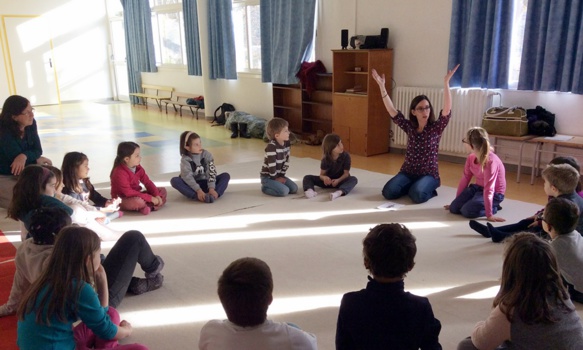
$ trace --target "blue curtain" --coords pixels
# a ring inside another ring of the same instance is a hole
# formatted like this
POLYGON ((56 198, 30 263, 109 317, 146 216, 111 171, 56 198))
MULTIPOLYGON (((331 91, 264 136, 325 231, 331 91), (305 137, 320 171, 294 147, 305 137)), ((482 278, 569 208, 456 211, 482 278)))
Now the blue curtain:
POLYGON ((197 6, 197 0, 182 0, 183 7, 185 34, 185 39, 188 74, 196 76, 202 76, 200 45, 197 6))
MULTIPOLYGON (((148 1, 140 0, 121 0, 124 11, 124 26, 127 57, 127 63, 129 86, 129 93, 141 92, 141 72, 157 72, 152 30, 151 11, 148 1)), ((136 103, 138 102, 136 97, 131 96, 132 102, 136 103)))
POLYGON ((529 0, 525 26, 525 31, 518 87, 519 90, 554 91, 572 92, 583 95, 583 0, 529 0))
POLYGON ((260 2, 261 32, 261 51, 262 81, 283 84, 293 84, 298 82, 296 75, 300 68, 302 61, 306 60, 313 42, 316 0, 271 0, 260 2))
POLYGON ((513 12, 513 1, 505 0, 453 0, 452 9, 448 69, 453 68, 456 64, 461 63, 457 73, 451 79, 450 86, 490 88, 508 88, 512 16, 513 12))
POLYGON ((208 21, 209 43, 209 69, 209 79, 237 79, 235 46, 234 35, 234 30, 231 13, 232 9, 232 0, 208 0, 208 21))

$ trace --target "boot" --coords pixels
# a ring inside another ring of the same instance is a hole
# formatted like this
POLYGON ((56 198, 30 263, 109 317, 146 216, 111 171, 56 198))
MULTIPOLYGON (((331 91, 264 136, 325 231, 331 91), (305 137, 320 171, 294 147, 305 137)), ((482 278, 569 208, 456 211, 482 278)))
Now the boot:
POLYGON ((239 128, 239 136, 243 138, 248 138, 246 139, 252 138, 250 137, 252 136, 248 135, 247 130, 248 124, 244 123, 240 123, 238 124, 239 128))
POLYGON ((231 138, 237 138, 239 134, 239 130, 238 123, 233 122, 232 124, 231 122, 231 132, 232 130, 231 138))

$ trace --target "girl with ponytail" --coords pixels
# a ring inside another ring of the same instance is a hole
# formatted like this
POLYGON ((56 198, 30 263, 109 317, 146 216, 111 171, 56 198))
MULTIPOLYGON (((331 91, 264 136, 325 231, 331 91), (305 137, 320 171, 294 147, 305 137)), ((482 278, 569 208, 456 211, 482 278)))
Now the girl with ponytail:
POLYGON ((500 159, 493 151, 490 144, 488 134, 482 127, 474 127, 469 129, 465 137, 462 141, 470 153, 466 160, 462 177, 458 186, 456 197, 450 205, 446 205, 444 208, 454 214, 460 214, 467 218, 473 218, 485 216, 489 222, 502 222, 506 219, 494 216, 501 208, 499 204, 503 201, 506 188, 505 170, 504 165, 500 159), (470 184, 472 177, 475 177, 475 183, 470 184))

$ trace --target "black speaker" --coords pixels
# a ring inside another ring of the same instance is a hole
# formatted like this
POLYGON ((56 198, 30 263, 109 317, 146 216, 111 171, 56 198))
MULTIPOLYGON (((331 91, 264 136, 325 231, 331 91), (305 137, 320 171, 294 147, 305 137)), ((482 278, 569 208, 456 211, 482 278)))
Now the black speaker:
POLYGON ((378 47, 383 49, 387 47, 389 34, 389 29, 387 28, 382 28, 381 31, 379 43, 379 45, 378 47))
POLYGON ((342 29, 341 32, 341 45, 342 49, 347 49, 348 43, 348 29, 342 29))

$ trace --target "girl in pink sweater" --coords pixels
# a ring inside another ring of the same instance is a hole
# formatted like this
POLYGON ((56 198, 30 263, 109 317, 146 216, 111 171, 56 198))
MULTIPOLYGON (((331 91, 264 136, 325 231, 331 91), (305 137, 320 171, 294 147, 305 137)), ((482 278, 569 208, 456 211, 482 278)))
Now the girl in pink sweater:
POLYGON ((112 198, 118 197, 122 199, 120 209, 126 211, 138 211, 145 215, 149 214, 151 210, 157 210, 166 203, 167 192, 165 188, 159 188, 150 180, 145 171, 140 164, 141 158, 139 145, 134 142, 121 142, 118 146, 117 153, 110 176, 111 184, 111 192, 112 198), (141 185, 145 187, 144 191, 141 185))
POLYGON ((505 219, 494 216, 497 211, 501 209, 500 204, 503 200, 506 187, 505 170, 504 165, 497 155, 492 150, 490 144, 488 134, 482 127, 474 127, 469 129, 466 136, 462 141, 470 153, 466 161, 463 174, 458 186, 456 197, 450 205, 446 205, 444 208, 454 214, 460 214, 467 218, 473 218, 486 216, 488 221, 497 222, 505 221, 505 219), (472 177, 476 178, 475 183, 470 184, 472 177))

